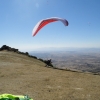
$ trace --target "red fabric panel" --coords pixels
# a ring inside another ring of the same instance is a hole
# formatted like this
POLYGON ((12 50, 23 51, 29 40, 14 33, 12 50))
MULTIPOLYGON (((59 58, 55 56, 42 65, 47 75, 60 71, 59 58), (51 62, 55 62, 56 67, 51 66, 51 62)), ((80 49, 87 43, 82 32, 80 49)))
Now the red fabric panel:
POLYGON ((58 20, 55 19, 48 19, 50 20, 45 20, 41 22, 36 31, 34 34, 34 37, 40 29, 49 23, 56 21, 58 20))

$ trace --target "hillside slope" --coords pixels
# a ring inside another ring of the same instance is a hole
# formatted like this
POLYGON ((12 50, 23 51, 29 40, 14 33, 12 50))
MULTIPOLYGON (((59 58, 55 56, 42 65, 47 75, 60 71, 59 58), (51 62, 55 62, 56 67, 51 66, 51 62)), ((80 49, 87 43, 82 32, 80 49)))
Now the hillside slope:
POLYGON ((17 52, 5 51, 0 51, 0 94, 5 93, 18 94, 22 95, 26 94, 33 98, 35 100, 100 100, 100 76, 87 73, 74 72, 61 70, 50 68, 44 67, 45 65, 46 64, 36 59, 29 57, 25 55, 16 53, 17 52))

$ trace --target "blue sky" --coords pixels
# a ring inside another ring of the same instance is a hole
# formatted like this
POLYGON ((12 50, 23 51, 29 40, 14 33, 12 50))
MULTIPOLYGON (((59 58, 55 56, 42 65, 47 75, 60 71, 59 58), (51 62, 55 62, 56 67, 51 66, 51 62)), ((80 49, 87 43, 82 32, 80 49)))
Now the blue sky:
POLYGON ((30 51, 34 50, 38 48, 57 47, 80 47, 84 48, 88 47, 88 48, 92 47, 96 48, 100 48, 100 0, 0 0, 0 47, 3 45, 7 45, 11 47, 17 48, 22 51, 30 51), (48 24, 38 32, 38 34, 34 37, 32 37, 32 31, 34 27, 37 23, 39 21, 42 19, 48 18, 50 17, 58 17, 67 19, 69 23, 69 26, 64 26, 60 21, 48 24))

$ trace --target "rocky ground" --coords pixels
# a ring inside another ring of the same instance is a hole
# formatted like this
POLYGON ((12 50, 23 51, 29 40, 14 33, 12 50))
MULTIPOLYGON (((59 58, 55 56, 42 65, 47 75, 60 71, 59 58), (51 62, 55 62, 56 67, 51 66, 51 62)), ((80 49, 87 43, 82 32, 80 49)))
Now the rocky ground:
POLYGON ((46 64, 37 59, 26 56, 28 55, 19 54, 15 52, 9 51, 7 51, 3 50, 5 51, 0 51, 0 94, 7 93, 22 95, 26 94, 28 95, 35 100, 100 100, 100 75, 95 75, 91 73, 75 72, 55 69, 48 67, 44 67, 45 65, 46 64))

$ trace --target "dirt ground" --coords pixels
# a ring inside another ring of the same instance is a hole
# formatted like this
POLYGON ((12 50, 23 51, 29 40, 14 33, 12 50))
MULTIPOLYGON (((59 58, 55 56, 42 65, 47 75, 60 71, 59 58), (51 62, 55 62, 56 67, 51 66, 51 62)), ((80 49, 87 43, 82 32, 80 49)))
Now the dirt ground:
POLYGON ((7 93, 9 93, 17 95, 23 95, 27 94, 28 95, 35 100, 100 100, 100 75, 94 75, 90 73, 84 73, 67 71, 50 68, 44 67, 45 65, 44 63, 38 60, 24 55, 6 51, 0 51, 0 94, 7 93))

